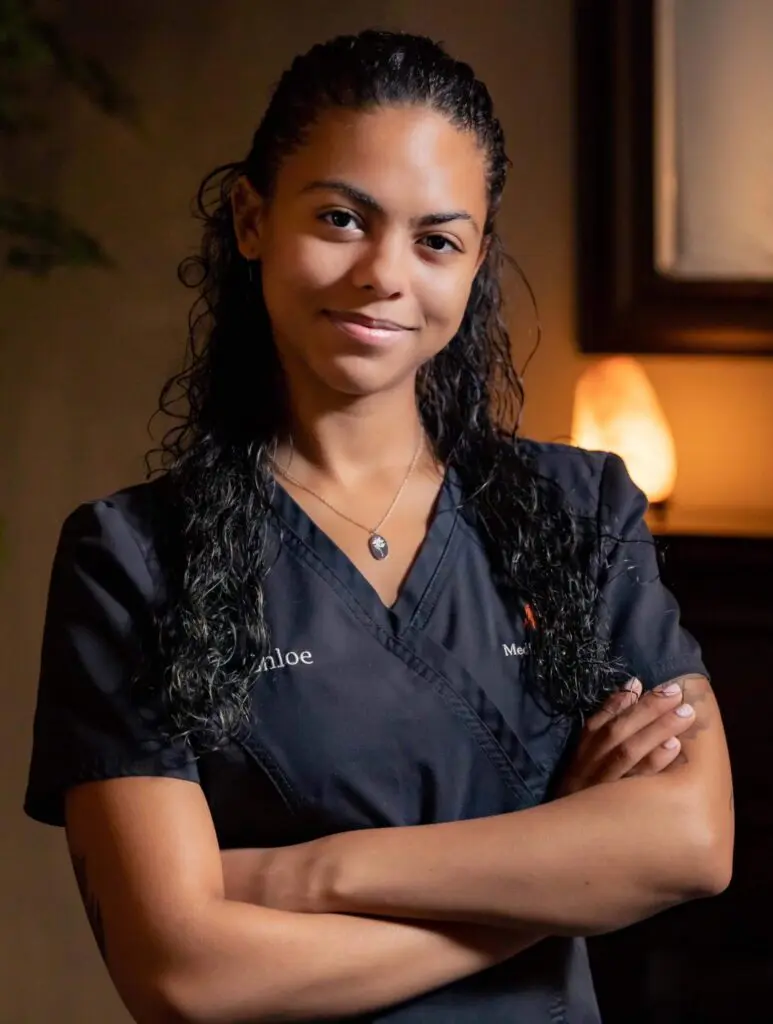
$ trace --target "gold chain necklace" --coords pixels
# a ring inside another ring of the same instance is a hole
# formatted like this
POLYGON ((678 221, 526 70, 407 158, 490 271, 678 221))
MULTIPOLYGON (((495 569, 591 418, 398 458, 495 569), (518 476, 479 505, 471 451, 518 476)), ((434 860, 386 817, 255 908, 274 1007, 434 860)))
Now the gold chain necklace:
MULTIPOLYGON (((414 455, 402 482, 389 507, 376 525, 371 529, 342 512, 334 506, 322 496, 298 480, 286 469, 274 463, 275 468, 285 479, 314 497, 337 515, 368 534, 368 548, 372 557, 377 560, 382 560, 388 557, 389 547, 387 540, 380 531, 397 504, 418 462, 422 449, 424 436, 422 431, 414 455)), ((291 437, 290 442, 290 464, 294 451, 294 447, 291 437)))

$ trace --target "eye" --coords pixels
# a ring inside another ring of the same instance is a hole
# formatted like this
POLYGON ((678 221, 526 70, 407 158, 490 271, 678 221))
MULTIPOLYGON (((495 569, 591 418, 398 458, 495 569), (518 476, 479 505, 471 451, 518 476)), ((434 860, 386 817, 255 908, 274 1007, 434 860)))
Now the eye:
POLYGON ((421 240, 423 244, 433 252, 442 253, 446 253, 451 251, 462 252, 461 248, 448 237, 440 234, 433 234, 426 236, 421 240))
POLYGON ((334 209, 322 213, 319 217, 320 220, 340 230, 347 230, 356 229, 360 226, 358 220, 352 212, 342 209, 334 209))

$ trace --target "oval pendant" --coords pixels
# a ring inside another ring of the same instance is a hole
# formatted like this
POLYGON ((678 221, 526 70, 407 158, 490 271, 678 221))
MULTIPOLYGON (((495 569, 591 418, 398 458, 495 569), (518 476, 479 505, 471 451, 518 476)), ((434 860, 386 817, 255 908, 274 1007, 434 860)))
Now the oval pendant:
POLYGON ((368 547, 371 554, 374 559, 379 560, 385 559, 388 555, 389 551, 388 543, 382 535, 376 533, 371 535, 368 541, 368 547))

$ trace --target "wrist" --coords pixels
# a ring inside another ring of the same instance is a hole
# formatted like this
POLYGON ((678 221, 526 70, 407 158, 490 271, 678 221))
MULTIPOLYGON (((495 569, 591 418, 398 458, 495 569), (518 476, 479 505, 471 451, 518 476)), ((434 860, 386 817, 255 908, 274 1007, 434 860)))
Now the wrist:
POLYGON ((259 903, 259 895, 257 883, 263 863, 260 856, 264 851, 245 848, 221 850, 221 861, 223 872, 224 890, 223 894, 226 900, 255 904, 259 903))
POLYGON ((345 862, 344 855, 346 846, 347 834, 341 833, 320 838, 308 844, 308 856, 303 897, 305 913, 346 913, 348 908, 344 905, 342 882, 345 862))

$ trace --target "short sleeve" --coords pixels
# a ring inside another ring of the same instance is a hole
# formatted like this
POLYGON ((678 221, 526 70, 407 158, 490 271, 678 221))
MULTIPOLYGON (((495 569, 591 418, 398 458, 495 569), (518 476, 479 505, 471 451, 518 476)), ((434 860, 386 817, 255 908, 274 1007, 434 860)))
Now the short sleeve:
POLYGON ((136 537, 119 508, 109 502, 101 501, 81 506, 64 522, 52 566, 43 636, 31 758, 24 808, 28 816, 47 824, 64 825, 64 793, 77 783, 129 776, 168 776, 197 782, 196 757, 189 748, 166 739, 159 710, 138 700, 133 684, 146 643, 153 643, 152 610, 157 588, 136 537))
POLYGON ((611 453, 606 458, 602 473, 599 498, 599 522, 601 558, 599 586, 601 594, 600 617, 602 635, 610 641, 611 654, 620 666, 621 678, 638 677, 646 690, 679 675, 690 673, 708 675, 697 640, 681 625, 679 605, 661 580, 658 553, 653 537, 644 519, 648 500, 631 479, 622 460, 611 453))

